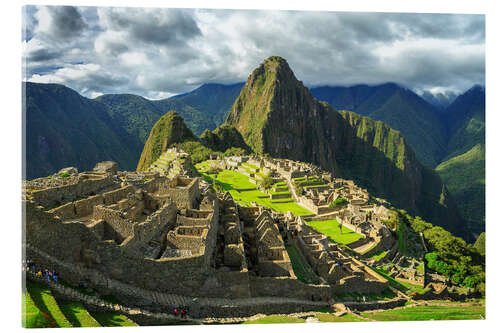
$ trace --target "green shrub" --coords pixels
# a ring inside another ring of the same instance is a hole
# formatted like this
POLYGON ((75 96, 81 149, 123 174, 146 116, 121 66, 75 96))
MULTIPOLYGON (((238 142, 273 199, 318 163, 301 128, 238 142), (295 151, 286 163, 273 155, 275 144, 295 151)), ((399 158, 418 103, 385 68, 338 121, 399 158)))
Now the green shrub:
POLYGON ((266 190, 269 190, 272 186, 274 182, 273 178, 269 176, 264 176, 260 182, 261 186, 266 190))
POLYGON ((60 173, 59 177, 64 178, 66 178, 70 176, 71 174, 67 172, 65 172, 61 174, 60 173))
POLYGON ((342 197, 339 197, 333 201, 329 206, 330 208, 343 206, 348 204, 349 202, 348 200, 342 197))

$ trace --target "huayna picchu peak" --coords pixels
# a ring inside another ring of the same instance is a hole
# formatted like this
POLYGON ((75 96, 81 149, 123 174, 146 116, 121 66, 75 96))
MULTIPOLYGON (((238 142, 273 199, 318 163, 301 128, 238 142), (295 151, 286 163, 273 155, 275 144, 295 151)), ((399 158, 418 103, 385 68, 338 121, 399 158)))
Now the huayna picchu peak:
POLYGON ((399 132, 381 122, 346 111, 337 111, 327 103, 317 101, 308 89, 296 78, 285 59, 273 56, 267 59, 253 71, 235 102, 226 122, 240 131, 245 141, 256 153, 313 163, 338 175, 354 179, 374 193, 407 210, 413 214, 421 216, 462 236, 466 236, 464 225, 456 206, 436 172, 422 165, 417 159, 413 150, 399 132))

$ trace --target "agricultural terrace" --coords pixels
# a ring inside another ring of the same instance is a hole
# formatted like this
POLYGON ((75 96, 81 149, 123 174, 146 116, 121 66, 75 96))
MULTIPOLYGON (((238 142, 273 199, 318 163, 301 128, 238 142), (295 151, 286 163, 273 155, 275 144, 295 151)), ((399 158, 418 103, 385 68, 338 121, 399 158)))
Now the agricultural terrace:
POLYGON ((228 191, 236 202, 243 206, 251 206, 251 202, 255 202, 262 206, 270 208, 276 211, 284 213, 290 210, 295 216, 312 215, 310 211, 297 204, 290 198, 271 200, 270 195, 263 192, 257 189, 256 185, 249 181, 249 177, 237 171, 231 170, 223 170, 215 174, 208 173, 211 167, 209 160, 196 165, 197 170, 203 175, 204 179, 210 183, 216 182, 216 186, 220 186, 223 191, 228 191))
POLYGON ((470 320, 485 319, 485 308, 484 304, 473 304, 451 303, 448 305, 435 305, 419 306, 388 310, 379 312, 362 312, 361 314, 363 317, 378 321, 400 321, 445 320, 470 320))
POLYGON ((356 241, 362 238, 362 235, 344 226, 340 230, 339 226, 339 222, 336 220, 326 220, 324 221, 306 221, 306 225, 307 224, 315 229, 319 232, 327 236, 332 241, 341 244, 347 245, 356 241))
POLYGON ((97 327, 101 326, 105 327, 114 326, 137 326, 137 324, 119 312, 93 312, 86 309, 82 303, 57 299, 53 295, 50 289, 46 286, 36 282, 26 281, 26 289, 23 293, 22 325, 26 328, 45 328, 68 327, 97 327))
MULTIPOLYGON (((485 319, 485 307, 484 303, 463 303, 436 301, 440 303, 425 305, 417 305, 381 311, 366 311, 362 312, 357 315, 347 314, 338 317, 333 314, 328 308, 309 316, 320 322, 348 322, 371 321, 406 321, 439 320, 472 320, 485 319)), ((269 315, 257 319, 244 322, 243 324, 261 324, 284 323, 302 323, 306 322, 305 317, 300 317, 288 315, 269 315)))

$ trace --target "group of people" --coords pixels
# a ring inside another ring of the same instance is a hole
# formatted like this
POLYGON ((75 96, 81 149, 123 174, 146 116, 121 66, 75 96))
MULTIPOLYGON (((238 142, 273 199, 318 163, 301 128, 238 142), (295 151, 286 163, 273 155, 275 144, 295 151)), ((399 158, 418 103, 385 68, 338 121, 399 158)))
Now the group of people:
POLYGON ((185 319, 187 318, 187 314, 186 310, 175 308, 174 308, 173 312, 176 317, 180 315, 180 317, 185 319))
POLYGON ((24 267, 26 271, 31 272, 37 276, 41 278, 46 278, 48 283, 52 281, 56 283, 60 282, 59 281, 59 276, 56 270, 51 270, 35 265, 35 263, 30 259, 26 259, 28 260, 23 260, 24 267))

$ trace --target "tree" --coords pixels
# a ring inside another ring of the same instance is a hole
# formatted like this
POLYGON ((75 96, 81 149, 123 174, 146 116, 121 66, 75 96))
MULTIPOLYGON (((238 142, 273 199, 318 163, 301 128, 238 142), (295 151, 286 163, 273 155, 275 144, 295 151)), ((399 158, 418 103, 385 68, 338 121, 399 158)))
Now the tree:
POLYGON ((274 179, 271 177, 267 175, 263 176, 261 181, 260 182, 261 186, 266 190, 269 190, 272 186, 274 182, 274 179))

